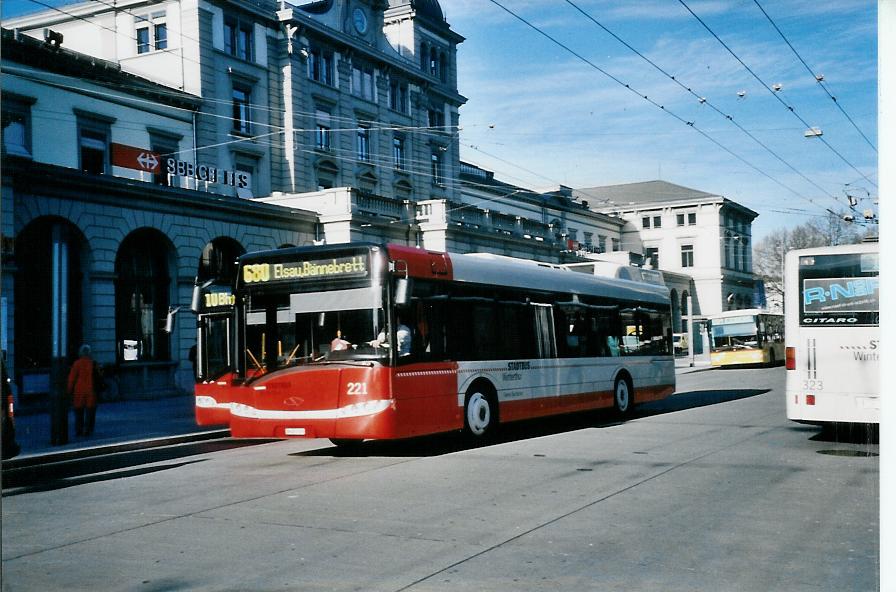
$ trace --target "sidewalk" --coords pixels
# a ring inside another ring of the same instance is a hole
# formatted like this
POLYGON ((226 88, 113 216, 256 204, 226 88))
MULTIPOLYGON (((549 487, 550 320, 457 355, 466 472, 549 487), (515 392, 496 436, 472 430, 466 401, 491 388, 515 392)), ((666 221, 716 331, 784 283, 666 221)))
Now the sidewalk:
POLYGON ((142 443, 147 447, 160 444, 172 438, 185 440, 200 439, 219 433, 223 436, 229 433, 223 426, 198 426, 194 419, 194 396, 179 396, 150 400, 102 402, 97 409, 94 433, 90 437, 75 436, 73 415, 69 413, 69 441, 67 445, 56 446, 50 445, 50 415, 46 412, 15 416, 16 439, 21 448, 21 454, 3 464, 26 462, 29 457, 52 455, 69 456, 80 452, 85 453, 90 449, 130 443, 142 443))
POLYGON ((691 360, 687 355, 683 356, 677 356, 675 359, 675 364, 676 374, 685 374, 693 372, 708 370, 712 369, 709 354, 696 354, 694 357, 694 365, 691 367, 691 360))

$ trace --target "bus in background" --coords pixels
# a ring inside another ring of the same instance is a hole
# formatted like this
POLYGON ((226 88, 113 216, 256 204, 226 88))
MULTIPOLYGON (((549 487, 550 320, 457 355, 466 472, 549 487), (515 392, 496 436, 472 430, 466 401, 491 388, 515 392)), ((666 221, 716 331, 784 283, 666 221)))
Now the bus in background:
POLYGON ((710 354, 711 366, 773 365, 784 362, 785 353, 784 338, 784 316, 757 309, 744 309, 727 311, 710 318, 711 343, 710 354))
POLYGON ((875 241, 858 244, 789 251, 785 261, 786 358, 786 411, 788 419, 808 423, 826 424, 847 423, 880 424, 879 308, 879 246, 875 241))
POLYGON ((456 255, 402 246, 357 244, 291 248, 246 254, 240 258, 235 289, 233 372, 216 381, 215 388, 196 393, 197 420, 207 412, 226 414, 233 437, 287 437, 328 438, 340 446, 368 439, 394 439, 461 429, 477 438, 491 434, 498 423, 605 407, 627 415, 636 403, 664 398, 674 391, 675 378, 671 339, 671 306, 666 286, 576 273, 523 260, 480 254, 456 255))

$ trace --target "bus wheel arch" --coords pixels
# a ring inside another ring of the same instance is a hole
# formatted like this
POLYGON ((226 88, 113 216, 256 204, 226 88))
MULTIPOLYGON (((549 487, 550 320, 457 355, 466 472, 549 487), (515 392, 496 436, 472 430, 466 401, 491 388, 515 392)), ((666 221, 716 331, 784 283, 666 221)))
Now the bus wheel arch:
POLYGON ((618 415, 624 417, 630 414, 635 404, 635 394, 632 377, 626 370, 621 370, 615 376, 613 390, 613 408, 618 415))
POLYGON ((483 378, 475 379, 466 392, 464 407, 464 432, 468 435, 478 439, 482 439, 493 435, 499 422, 499 413, 497 391, 490 381, 483 378))

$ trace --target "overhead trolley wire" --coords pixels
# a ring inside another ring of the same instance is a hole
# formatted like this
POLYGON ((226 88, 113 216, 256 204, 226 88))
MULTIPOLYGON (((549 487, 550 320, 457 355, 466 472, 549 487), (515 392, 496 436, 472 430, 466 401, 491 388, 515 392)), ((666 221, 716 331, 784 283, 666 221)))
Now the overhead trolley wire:
POLYGON ((846 111, 836 97, 830 93, 822 78, 812 70, 803 58, 791 43, 765 9, 759 4, 758 0, 754 0, 755 3, 784 41, 793 52, 806 69, 813 77, 817 83, 834 103, 840 111, 875 152, 879 152, 876 147, 871 141, 862 131, 846 111))
MULTIPOLYGON (((825 194, 829 193, 815 181, 797 169, 735 120, 732 115, 725 113, 705 97, 700 95, 691 88, 683 83, 675 76, 668 72, 616 34, 592 16, 570 0, 565 1, 589 20, 598 26, 661 73, 690 94, 699 100, 701 104, 705 104, 734 125, 741 131, 792 171, 825 194)), ((827 194, 832 199, 837 201, 837 197, 827 194)))
POLYGON ((831 209, 820 205, 810 198, 806 197, 764 171, 741 156, 735 153, 695 125, 693 121, 688 121, 656 101, 636 90, 632 86, 608 72, 593 62, 529 21, 511 10, 496 0, 488 0, 541 35, 613 81, 667 114, 696 131, 708 140, 724 151, 771 181, 810 203, 825 210, 833 215, 837 215, 831 209))
MULTIPOLYGON (((811 125, 802 118, 792 105, 787 104, 781 97, 779 93, 774 90, 766 83, 716 34, 688 5, 684 0, 678 0, 681 5, 728 51, 757 81, 807 128, 811 128, 811 125)), ((846 164, 858 173, 867 181, 876 187, 878 186, 872 181, 860 170, 838 151, 826 140, 822 137, 818 135, 818 139, 826 146, 846 164)))

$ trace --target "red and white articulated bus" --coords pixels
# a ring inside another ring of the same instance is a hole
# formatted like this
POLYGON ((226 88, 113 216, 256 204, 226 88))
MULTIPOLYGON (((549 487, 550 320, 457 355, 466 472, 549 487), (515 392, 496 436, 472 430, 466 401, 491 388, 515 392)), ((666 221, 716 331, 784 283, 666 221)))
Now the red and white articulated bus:
POLYGON ((673 392, 675 379, 671 335, 671 310, 668 291, 663 285, 602 277, 506 257, 478 254, 456 255, 403 246, 356 244, 291 248, 246 254, 240 257, 234 292, 232 369, 196 385, 196 416, 199 424, 228 424, 234 437, 290 437, 327 438, 342 446, 368 439, 396 439, 460 429, 478 438, 491 434, 499 423, 604 407, 626 414, 638 403, 664 398, 673 392))

